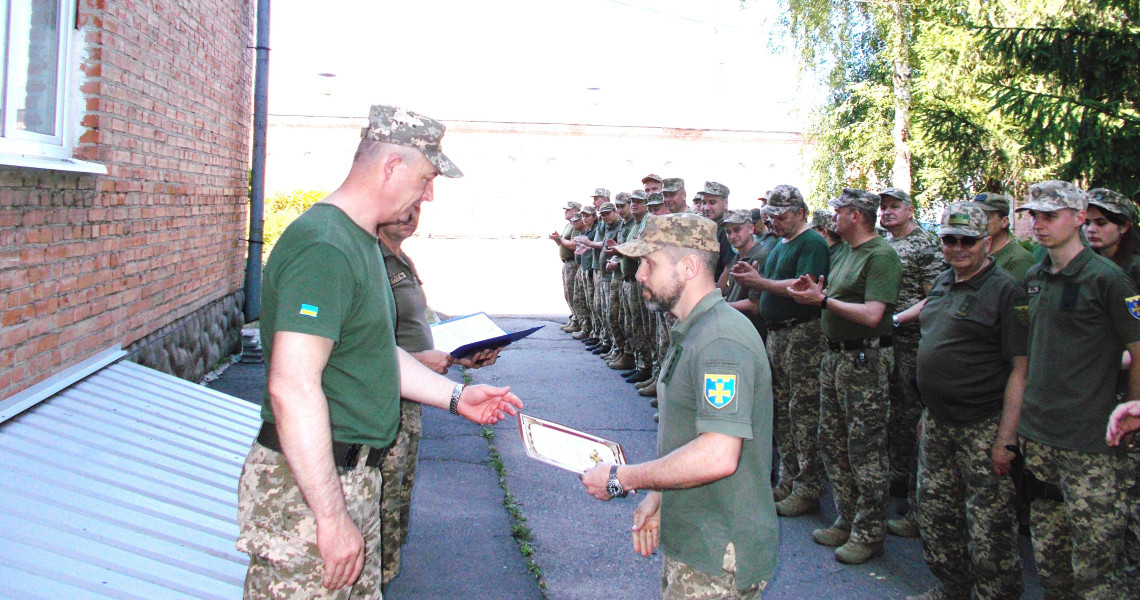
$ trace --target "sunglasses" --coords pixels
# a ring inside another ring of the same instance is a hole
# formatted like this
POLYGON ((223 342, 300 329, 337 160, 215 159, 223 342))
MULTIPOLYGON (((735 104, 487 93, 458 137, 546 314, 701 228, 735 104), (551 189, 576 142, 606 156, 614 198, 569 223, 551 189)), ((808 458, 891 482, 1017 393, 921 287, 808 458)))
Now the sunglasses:
POLYGON ((981 238, 966 236, 945 235, 941 237, 942 244, 948 247, 952 247, 956 244, 960 244, 964 248, 972 248, 981 238))

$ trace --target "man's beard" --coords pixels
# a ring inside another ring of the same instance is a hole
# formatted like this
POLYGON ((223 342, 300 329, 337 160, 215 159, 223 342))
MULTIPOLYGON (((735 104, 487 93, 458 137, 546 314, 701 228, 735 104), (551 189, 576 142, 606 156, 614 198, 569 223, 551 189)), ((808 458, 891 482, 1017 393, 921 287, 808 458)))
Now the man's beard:
POLYGON ((643 287, 647 296, 646 301, 646 306, 651 312, 666 313, 672 310, 678 303, 683 290, 683 284, 679 279, 674 278, 663 294, 658 294, 652 291, 647 287, 643 287))

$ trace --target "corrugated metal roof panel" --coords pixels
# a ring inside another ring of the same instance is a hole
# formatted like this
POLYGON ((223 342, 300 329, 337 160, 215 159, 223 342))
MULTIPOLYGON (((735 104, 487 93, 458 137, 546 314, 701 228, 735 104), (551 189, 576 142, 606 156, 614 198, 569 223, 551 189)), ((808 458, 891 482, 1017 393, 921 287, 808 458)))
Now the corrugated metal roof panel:
POLYGON ((228 598, 239 599, 248 557, 235 550, 237 483, 242 463, 261 421, 256 405, 126 361, 107 366, 0 424, 0 596, 16 598, 228 598))

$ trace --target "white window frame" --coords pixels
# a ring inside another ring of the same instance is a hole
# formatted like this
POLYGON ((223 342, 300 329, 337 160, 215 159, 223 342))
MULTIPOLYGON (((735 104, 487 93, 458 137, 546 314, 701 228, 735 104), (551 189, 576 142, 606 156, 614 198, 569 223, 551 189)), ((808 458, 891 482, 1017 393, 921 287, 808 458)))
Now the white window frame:
POLYGON ((59 13, 57 37, 57 53, 54 121, 53 134, 45 134, 23 130, 16 127, 17 118, 15 110, 6 110, 10 106, 16 107, 23 90, 10 85, 8 77, 11 36, 9 26, 14 11, 28 9, 31 0, 0 0, 0 88, 4 96, 0 99, 0 165, 106 174, 104 166, 72 158, 77 137, 79 115, 73 103, 78 97, 75 47, 80 35, 75 29, 76 0, 55 0, 59 13))

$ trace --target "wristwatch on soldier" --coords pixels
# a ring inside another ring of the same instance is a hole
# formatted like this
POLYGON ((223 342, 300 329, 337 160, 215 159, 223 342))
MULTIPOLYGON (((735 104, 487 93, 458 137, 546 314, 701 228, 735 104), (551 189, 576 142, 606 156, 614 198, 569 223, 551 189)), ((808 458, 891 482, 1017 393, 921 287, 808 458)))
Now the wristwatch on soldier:
POLYGON ((449 412, 454 415, 458 415, 458 407, 459 399, 465 386, 463 383, 456 383, 451 394, 449 408, 449 412))
POLYGON ((617 465, 612 465, 609 474, 608 482, 606 486, 607 492, 611 498, 618 497, 625 497, 627 493, 624 489, 619 480, 617 475, 618 467, 617 465))

